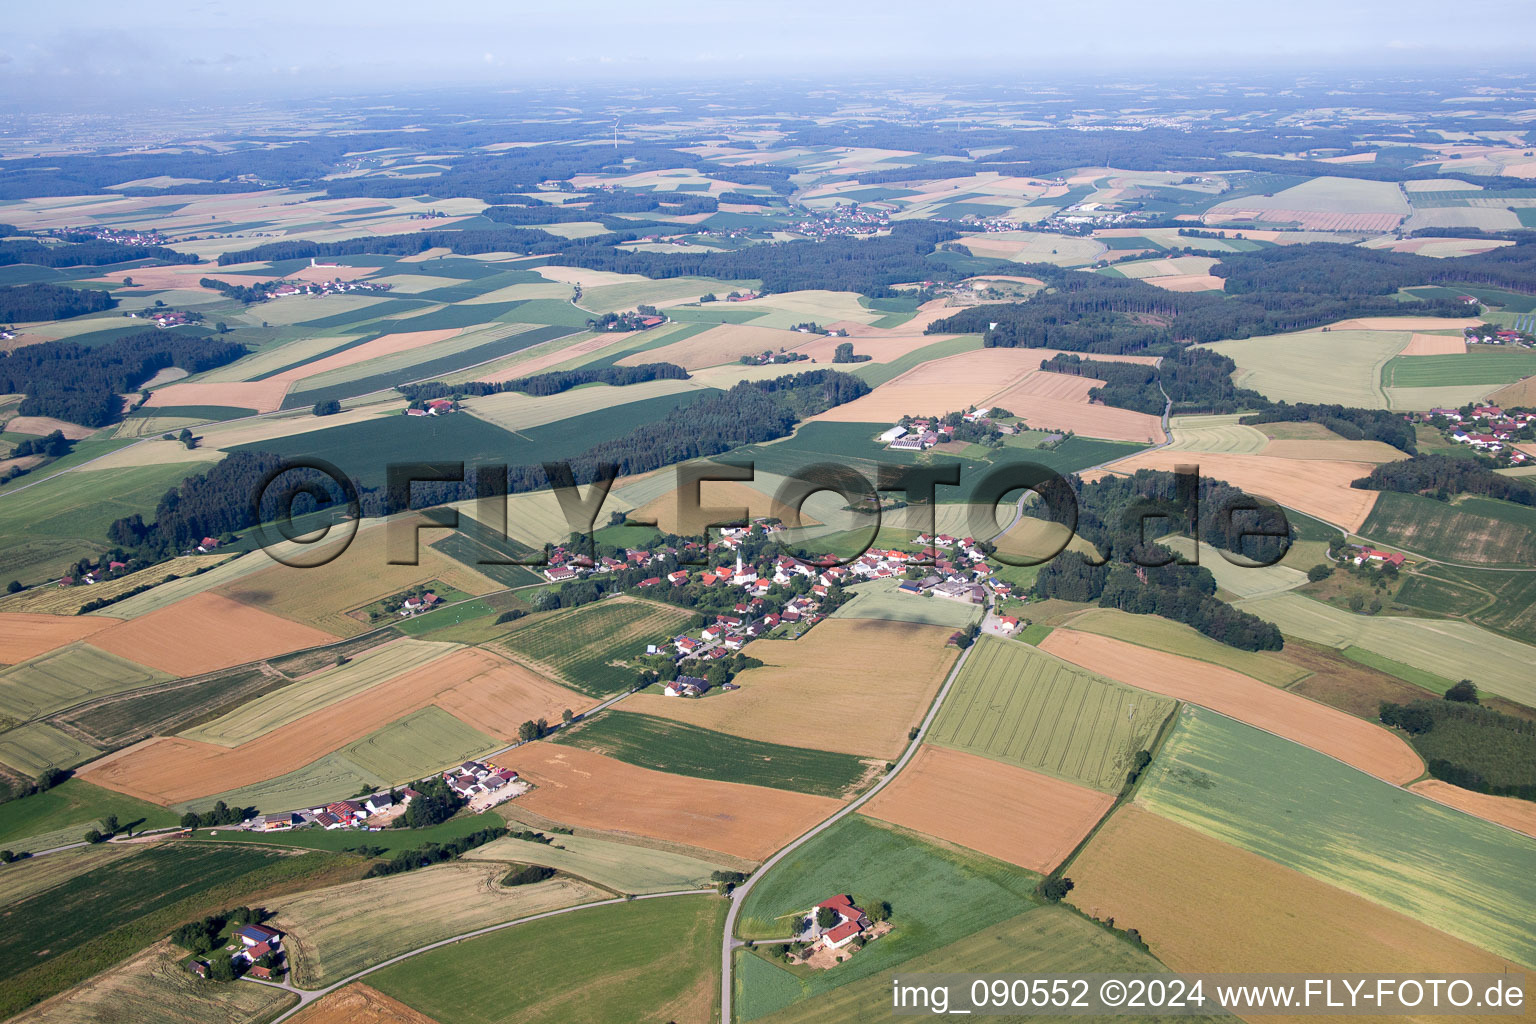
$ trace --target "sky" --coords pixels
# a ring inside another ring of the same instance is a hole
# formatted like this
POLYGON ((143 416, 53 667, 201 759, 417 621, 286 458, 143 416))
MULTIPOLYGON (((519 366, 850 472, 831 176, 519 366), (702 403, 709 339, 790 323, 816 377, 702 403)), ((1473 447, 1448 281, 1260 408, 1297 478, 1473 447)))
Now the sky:
POLYGON ((1452 10, 1441 0, 1284 0, 1185 0, 1173 5, 1107 0, 1086 4, 1024 0, 976 0, 962 5, 910 0, 694 0, 591 0, 533 3, 522 0, 271 0, 256 5, 216 0, 66 0, 8 0, 0 17, 0 98, 13 108, 235 98, 280 98, 449 87, 655 79, 714 79, 782 73, 818 75, 940 73, 977 81, 1015 81, 1051 72, 1240 70, 1244 68, 1474 68, 1502 62, 1523 64, 1536 13, 1530 0, 1460 0, 1452 10))

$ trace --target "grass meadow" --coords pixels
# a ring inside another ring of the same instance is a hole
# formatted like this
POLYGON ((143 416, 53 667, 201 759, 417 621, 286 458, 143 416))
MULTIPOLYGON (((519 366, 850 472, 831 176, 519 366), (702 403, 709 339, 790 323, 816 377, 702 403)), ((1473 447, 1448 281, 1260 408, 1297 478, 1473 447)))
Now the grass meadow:
POLYGON ((69 779, 51 789, 22 798, 0 803, 0 847, 15 849, 42 849, 77 841, 86 830, 97 826, 103 817, 114 814, 122 824, 139 821, 138 830, 175 825, 179 817, 161 807, 93 785, 80 779, 69 779))

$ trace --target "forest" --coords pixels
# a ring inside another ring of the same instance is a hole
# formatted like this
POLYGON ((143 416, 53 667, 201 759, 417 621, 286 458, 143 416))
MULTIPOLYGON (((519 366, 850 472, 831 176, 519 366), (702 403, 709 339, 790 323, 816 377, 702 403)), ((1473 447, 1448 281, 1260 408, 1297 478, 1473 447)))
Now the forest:
POLYGON ((1412 455, 1417 454, 1415 425, 1400 413, 1384 410, 1351 408, 1339 405, 1323 405, 1307 403, 1290 404, 1285 402, 1272 403, 1262 400, 1255 403, 1244 403, 1251 408, 1262 408, 1262 412, 1242 417, 1239 422, 1246 425, 1283 422, 1314 422, 1324 426, 1348 440, 1370 440, 1382 442, 1412 455))
POLYGON ((551 372, 499 382, 473 382, 450 384, 440 381, 401 385, 396 388, 414 404, 433 399, 455 396, 482 396, 508 392, 520 392, 535 396, 549 396, 580 386, 594 384, 625 386, 660 379, 689 379, 690 375, 683 367, 664 362, 642 364, 630 367, 620 366, 591 367, 551 372))
POLYGON ((1457 494, 1475 494, 1529 506, 1536 505, 1536 490, 1519 479, 1501 475, 1468 459, 1439 455, 1418 455, 1410 459, 1378 465, 1366 477, 1353 481, 1351 486, 1360 489, 1422 494, 1444 501, 1457 494))
POLYGON ((195 264, 201 262, 198 257, 161 246, 130 245, 103 240, 87 234, 66 234, 45 244, 32 238, 8 238, 0 242, 0 265, 27 264, 53 268, 87 266, 103 266, 149 259, 172 264, 195 264))
POLYGON ((136 390, 163 368, 175 366, 195 374, 230 362, 248 353, 244 345, 203 336, 152 329, 116 339, 94 348, 67 341, 56 341, 23 347, 0 356, 0 393, 25 394, 18 413, 31 416, 49 416, 92 427, 103 427, 119 418, 122 401, 118 395, 136 390))
MULTIPOLYGON (((1212 546, 1270 564, 1280 557, 1290 542, 1284 513, 1271 506, 1264 510, 1254 498, 1223 482, 1201 478, 1193 493, 1181 493, 1179 480, 1171 473, 1143 470, 1130 477, 1111 477, 1078 487, 1076 494, 1076 532, 1092 544, 1105 560, 1097 564, 1079 552, 1065 552, 1040 568, 1033 590, 1038 596, 1092 602, 1137 614, 1158 614, 1186 624, 1223 643, 1246 650, 1280 650, 1284 638, 1274 625, 1217 599, 1215 578, 1202 566, 1183 564, 1170 551, 1152 543, 1155 537, 1179 533, 1196 536, 1212 546)), ((1041 517, 1071 526, 1066 494, 1057 494, 1036 506, 1041 517)))
POLYGON ((1106 383, 1089 391, 1089 399, 1161 417, 1165 406, 1164 394, 1172 402, 1172 413, 1228 413, 1247 408, 1266 407, 1268 401, 1255 391, 1235 387, 1231 376, 1237 366, 1230 358, 1206 349, 1185 347, 1164 356, 1157 366, 1086 359, 1073 354, 1062 354, 1042 362, 1041 369, 1053 372, 1097 378, 1106 383))
POLYGON ((1405 704, 1382 702, 1379 717, 1383 724, 1403 729, 1412 745, 1425 760, 1431 776, 1469 790, 1536 801, 1536 723, 1479 706, 1472 687, 1470 700, 1456 700, 1454 688, 1444 700, 1420 700, 1405 704))
POLYGON ((64 319, 85 314, 105 311, 118 305, 116 301, 106 290, 78 289, 46 283, 0 286, 0 323, 17 323, 64 319))

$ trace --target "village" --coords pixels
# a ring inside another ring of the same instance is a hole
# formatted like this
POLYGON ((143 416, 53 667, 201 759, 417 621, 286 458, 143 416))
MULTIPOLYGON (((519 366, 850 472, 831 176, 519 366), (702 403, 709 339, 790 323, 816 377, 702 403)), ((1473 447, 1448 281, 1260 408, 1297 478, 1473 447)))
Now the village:
POLYGON ((1498 406, 1470 405, 1460 409, 1434 408, 1420 415, 1422 421, 1441 430, 1449 441, 1467 446, 1511 465, 1520 465, 1530 461, 1531 455, 1515 446, 1517 442, 1536 441, 1536 414, 1529 411, 1507 411, 1498 406))

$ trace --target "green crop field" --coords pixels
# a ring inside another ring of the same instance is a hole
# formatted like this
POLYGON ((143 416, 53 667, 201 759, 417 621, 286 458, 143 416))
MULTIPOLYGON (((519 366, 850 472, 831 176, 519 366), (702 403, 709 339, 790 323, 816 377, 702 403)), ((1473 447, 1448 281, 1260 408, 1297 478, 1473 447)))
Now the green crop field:
POLYGON ((631 1024, 639 1007, 647 1020, 691 1019, 701 1001, 706 1005, 719 986, 719 934, 726 903, 713 896, 684 896, 600 906, 521 925, 417 956, 370 975, 367 983, 443 1024, 561 1024, 577 1020, 594 1024, 631 1024), (509 969, 486 969, 493 964, 509 965, 509 969))
POLYGON ((978 606, 926 595, 915 595, 898 592, 899 581, 892 579, 862 583, 851 589, 853 598, 834 611, 831 617, 844 618, 882 619, 962 628, 979 619, 982 609, 978 606))
POLYGON ((741 738, 649 715, 611 710, 555 734, 555 742, 567 743, 644 767, 674 774, 775 788, 832 797, 847 796, 866 774, 868 765, 856 756, 838 752, 802 748, 741 738))
POLYGON ((1408 343, 1409 332, 1333 330, 1327 332, 1313 331, 1221 342, 1204 346, 1233 359, 1239 367, 1232 377, 1237 385, 1255 390, 1275 401, 1333 403, 1360 408, 1388 408, 1388 399, 1381 386, 1382 367, 1408 343))
POLYGON ((428 706, 342 748, 341 754, 368 773, 396 782, 408 782, 453 763, 484 755, 506 744, 471 727, 453 715, 435 706, 428 706))
MULTIPOLYGON (((0 506, 0 548, 6 552, 6 577, 30 584, 58 578, 82 556, 106 551, 106 531, 114 520, 137 513, 149 517, 165 492, 189 475, 207 468, 201 463, 176 463, 172 464, 77 471, 41 480, 33 473, 14 482, 0 506)), ((50 474, 67 468, 63 458, 47 467, 50 474)), ((83 441, 75 446, 76 453, 92 444, 83 441)), ((111 442, 114 448, 131 442, 111 442)))
MULTIPOLYGON (((778 968, 776 1001, 813 997, 858 979, 885 975, 896 966, 1007 919, 1031 905, 1036 875, 958 847, 934 845, 901 828, 881 825, 859 815, 849 815, 770 869, 744 899, 738 931, 741 936, 763 939, 786 937, 794 932, 794 922, 812 906, 834 894, 847 893, 863 905, 880 899, 892 905, 892 930, 835 970, 797 974, 778 968), (799 992, 788 990, 791 980, 799 992)), ((754 996, 746 991, 744 998, 750 1006, 754 996)))
MULTIPOLYGON (((1251 598, 1287 591, 1307 583, 1306 574, 1302 571, 1282 565, 1251 567, 1232 564, 1217 548, 1201 542, 1198 546, 1198 562, 1214 576, 1219 587, 1238 598, 1251 598)), ((1189 537, 1171 536, 1160 539, 1156 542, 1175 551, 1187 559, 1195 556, 1197 545, 1189 537)))
POLYGON ((1137 751, 1148 748, 1178 702, 1123 686, 1069 665, 1030 646, 984 636, 962 670, 935 723, 928 741, 1111 792, 1120 791, 1137 751))
POLYGON ((84 644, 74 644, 0 672, 0 713, 18 720, 24 720, 57 711, 89 699, 136 688, 171 677, 84 644))
POLYGON ((445 537, 430 542, 434 549, 494 581, 508 587, 530 585, 541 581, 535 570, 514 564, 495 564, 511 560, 529 561, 537 555, 532 549, 509 536, 504 536, 467 514, 462 514, 456 529, 445 537))
POLYGON ((1435 565, 1422 568, 1405 583, 1397 598, 1399 602, 1446 614, 1460 614, 1485 627, 1515 639, 1528 639, 1536 629, 1536 574, 1435 565))
POLYGON ((139 822, 135 830, 176 825, 179 817, 161 807, 93 785, 80 779, 71 778, 48 790, 0 804, 0 847, 22 850, 45 849, 78 841, 85 831, 96 826, 106 815, 116 815, 122 825, 139 822))
POLYGON ((46 723, 34 722, 0 733, 0 762, 27 777, 33 777, 50 768, 72 768, 96 756, 101 751, 46 723))
POLYGON ((1383 368, 1382 383, 1389 387, 1435 387, 1469 385, 1504 385, 1536 373, 1536 351, 1516 348, 1492 348, 1477 344, 1464 354, 1401 356, 1391 359, 1383 368))
POLYGON ((1344 649, 1341 653, 1350 660, 1385 673, 1421 688, 1437 696, 1441 695, 1454 684, 1454 682, 1432 673, 1361 648, 1351 646, 1344 649))
POLYGON ((351 796, 364 788, 381 789, 401 780, 383 778, 367 771, 338 751, 327 755, 303 767, 275 778, 255 783, 232 790, 190 800, 176 806, 177 811, 193 810, 206 811, 221 799, 231 806, 253 806, 263 810, 281 810, 315 806, 351 796))
POLYGON ((0 1013, 8 1018, 29 1005, 79 983, 161 939, 182 922, 283 892, 355 871, 356 860, 342 860, 330 854, 287 855, 279 851, 230 847, 194 848, 176 843, 153 846, 130 857, 105 859, 92 868, 6 907, 7 928, 0 931, 0 1013))
MULTIPOLYGON (((1009 974, 1145 973, 1166 970, 1154 957, 1067 908, 1047 905, 1028 911, 911 960, 903 970, 908 973, 1009 974)), ((821 1024, 827 1020, 847 1024, 885 1024, 891 1019, 889 978, 882 976, 864 978, 783 1009, 774 996, 780 992, 798 995, 798 985, 790 986, 793 976, 767 960, 761 947, 738 955, 741 1020, 769 1024, 821 1024)), ((1218 1019, 1196 1015, 1160 1016, 1150 1014, 1136 1018, 1148 1024, 1170 1024, 1174 1021, 1198 1022, 1218 1019)), ((989 1018, 1002 1024, 1018 1024, 1039 1018, 1011 1015, 989 1018)))
POLYGON ((500 861, 552 867, 622 893, 641 894, 710 886, 710 875, 723 867, 690 856, 582 835, 554 834, 548 844, 509 837, 505 837, 465 854, 463 859, 500 861))
POLYGON ((1137 615, 1113 609, 1098 609, 1072 619, 1071 629, 1106 636, 1158 650, 1216 664, 1260 680, 1274 686, 1285 687, 1303 678, 1310 670, 1285 660, 1281 653, 1243 651, 1207 637, 1190 627, 1158 615, 1137 615))
POLYGON ((1354 645, 1450 679, 1471 677, 1480 688, 1536 707, 1536 680, 1528 668, 1536 658, 1535 648, 1462 621, 1420 619, 1385 615, 1361 616, 1291 592, 1239 603, 1238 607, 1276 624, 1286 634, 1341 649, 1354 645))
POLYGON ((289 685, 285 677, 253 668, 235 670, 190 684, 127 696, 59 716, 62 721, 84 732, 98 742, 109 746, 123 744, 202 714, 215 715, 236 702, 249 701, 271 690, 289 685))
POLYGON ((636 671, 621 662, 644 653, 646 644, 664 642, 693 619, 689 613, 671 607, 635 601, 604 601, 557 614, 517 629, 491 645, 534 667, 543 669, 568 686, 590 696, 604 696, 623 690, 634 682, 636 671))
POLYGON ((1374 901, 1525 965, 1536 965, 1536 935, 1528 926, 1536 916, 1536 841, 1363 774, 1317 752, 1205 710, 1186 708, 1139 788, 1136 801, 1169 818, 1374 901))
POLYGON ((1450 562, 1527 567, 1536 565, 1536 510, 1513 503, 1484 498, 1447 503, 1419 495, 1383 491, 1360 530, 1360 535, 1378 542, 1450 562))
POLYGON ((345 663, 247 702, 225 715, 186 731, 182 735, 189 739, 231 747, 240 745, 340 701, 364 692, 381 683, 424 665, 457 649, 452 645, 411 639, 402 639, 357 655, 345 663))

